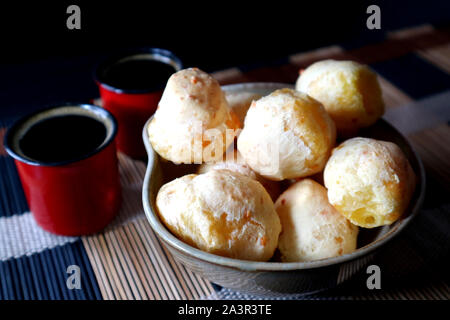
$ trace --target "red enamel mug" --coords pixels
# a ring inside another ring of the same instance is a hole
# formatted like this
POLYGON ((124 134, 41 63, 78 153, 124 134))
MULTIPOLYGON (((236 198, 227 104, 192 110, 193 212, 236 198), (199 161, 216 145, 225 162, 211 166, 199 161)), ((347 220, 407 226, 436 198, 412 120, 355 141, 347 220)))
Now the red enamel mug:
POLYGON ((121 197, 115 138, 117 131, 117 122, 111 113, 100 107, 87 104, 73 104, 54 107, 39 111, 23 118, 14 124, 7 132, 5 139, 5 149, 14 159, 29 207, 38 225, 50 232, 61 235, 76 236, 95 233, 101 230, 114 218, 120 207, 121 197))
POLYGON ((146 154, 141 137, 142 129, 146 121, 152 116, 156 109, 167 81, 171 74, 182 69, 182 62, 170 51, 158 48, 142 48, 118 53, 99 64, 95 70, 94 77, 100 92, 103 107, 111 112, 117 119, 119 126, 117 140, 117 149, 135 159, 145 158, 146 154))

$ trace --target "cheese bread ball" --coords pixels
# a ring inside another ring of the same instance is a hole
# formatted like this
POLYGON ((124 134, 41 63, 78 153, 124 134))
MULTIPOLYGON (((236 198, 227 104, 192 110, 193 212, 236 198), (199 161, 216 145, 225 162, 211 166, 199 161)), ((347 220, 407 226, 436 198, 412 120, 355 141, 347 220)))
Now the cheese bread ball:
POLYGON ((200 175, 192 174, 184 176, 162 186, 157 195, 156 204, 160 218, 173 234, 185 242, 207 252, 223 256, 239 259, 259 261, 266 261, 271 258, 277 246, 281 225, 272 200, 260 183, 244 175, 227 170, 213 170, 200 175))
POLYGON ((238 149, 245 161, 254 171, 271 180, 279 180, 303 177, 319 172, 323 169, 335 142, 336 135, 334 123, 326 112, 321 103, 305 94, 289 89, 280 89, 252 103, 247 113, 243 129, 238 138, 238 149))
POLYGON ((177 163, 201 163, 206 160, 221 159, 223 154, 234 139, 233 132, 240 127, 239 121, 229 107, 224 94, 218 82, 208 74, 196 68, 192 68, 179 71, 173 74, 168 81, 157 109, 147 129, 150 141, 154 149, 162 158, 177 163))
POLYGON ((328 191, 329 201, 339 212, 353 223, 361 227, 370 228, 391 224, 403 214, 408 205, 415 187, 415 175, 407 159, 400 148, 393 143, 366 138, 357 137, 346 141, 334 149, 324 171, 324 181, 328 191))
POLYGON ((382 92, 375 73, 370 70, 367 66, 351 61, 324 60, 314 63, 302 72, 297 81, 296 85, 296 89, 309 95, 321 102, 334 121, 335 122, 338 133, 346 135, 354 133, 360 128, 369 126, 376 122, 384 113, 384 103, 382 97, 382 92))
POLYGON ((280 192, 278 182, 273 181, 266 179, 251 169, 245 162, 245 161, 240 154, 239 151, 232 148, 224 155, 224 160, 217 162, 205 163, 199 166, 198 174, 205 173, 211 170, 216 170, 223 169, 232 171, 240 173, 253 179, 261 183, 266 190, 274 201, 278 198, 280 192))
POLYGON ((286 262, 303 261, 309 261, 333 257, 353 252, 356 248, 357 244, 358 227, 352 224, 335 209, 328 201, 326 188, 311 179, 304 179, 289 187, 279 198, 275 204, 275 208, 280 218, 282 226, 282 233, 280 234, 278 247, 281 254, 281 259, 286 262))

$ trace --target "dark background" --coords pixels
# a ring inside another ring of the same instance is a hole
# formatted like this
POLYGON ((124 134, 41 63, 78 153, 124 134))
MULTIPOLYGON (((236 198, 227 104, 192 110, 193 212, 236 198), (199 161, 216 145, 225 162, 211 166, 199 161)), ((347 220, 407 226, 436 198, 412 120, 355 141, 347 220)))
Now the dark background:
POLYGON ((186 66, 196 66, 208 72, 234 66, 245 66, 270 64, 290 54, 332 44, 340 44, 346 48, 355 47, 382 40, 388 31, 425 23, 431 23, 437 26, 447 26, 450 20, 450 2, 433 0, 423 1, 262 1, 139 1, 101 2, 87 1, 44 1, 28 2, 18 1, 0 6, 0 94, 1 101, 0 117, 13 117, 46 105, 66 101, 84 101, 98 95, 92 76, 92 71, 96 64, 107 55, 123 48, 143 46, 152 46, 170 49, 182 59, 186 66), (70 30, 66 29, 67 8, 72 3, 81 7, 81 30, 70 30), (381 7, 381 30, 370 30, 366 28, 367 8, 372 3, 381 7))

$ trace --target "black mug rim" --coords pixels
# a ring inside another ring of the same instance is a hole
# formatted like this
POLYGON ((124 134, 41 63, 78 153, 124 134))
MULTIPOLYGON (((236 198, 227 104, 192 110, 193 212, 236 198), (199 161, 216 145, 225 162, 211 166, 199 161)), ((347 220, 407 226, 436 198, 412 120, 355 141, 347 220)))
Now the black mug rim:
POLYGON ((93 76, 94 79, 97 84, 104 87, 109 90, 117 93, 134 94, 142 94, 155 92, 163 89, 165 84, 161 84, 161 86, 157 86, 151 87, 144 89, 125 89, 114 86, 108 83, 104 78, 102 74, 105 69, 109 67, 118 62, 118 60, 131 56, 133 56, 142 53, 150 53, 160 55, 170 59, 175 63, 177 67, 174 67, 175 73, 183 68, 183 64, 180 58, 179 58, 172 52, 166 49, 159 48, 153 47, 139 47, 141 48, 126 49, 109 56, 97 64, 94 69, 93 76))
POLYGON ((43 108, 22 117, 15 121, 12 126, 8 128, 4 138, 4 147, 8 154, 16 160, 29 165, 47 167, 52 167, 68 165, 74 163, 87 159, 99 153, 111 144, 114 140, 117 134, 118 129, 118 125, 117 121, 111 112, 99 106, 87 103, 64 103, 43 108), (82 108, 86 110, 98 112, 103 114, 105 118, 109 120, 111 124, 112 131, 98 147, 91 151, 80 156, 67 160, 50 162, 27 158, 17 153, 12 146, 12 140, 17 131, 25 122, 41 113, 44 113, 54 109, 64 108, 65 107, 75 107, 82 108))

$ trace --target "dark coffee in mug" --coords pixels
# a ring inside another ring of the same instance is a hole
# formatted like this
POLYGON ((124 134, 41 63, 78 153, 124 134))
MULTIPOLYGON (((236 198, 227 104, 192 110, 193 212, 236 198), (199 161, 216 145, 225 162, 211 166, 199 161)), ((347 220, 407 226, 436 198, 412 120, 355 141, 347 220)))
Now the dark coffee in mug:
POLYGON ((101 108, 88 105, 67 105, 43 110, 25 118, 21 121, 17 122, 13 131, 9 136, 8 144, 12 153, 24 161, 38 165, 60 165, 67 164, 84 159, 100 151, 115 134, 115 119, 109 114, 101 108))
POLYGON ((168 79, 176 70, 172 65, 158 60, 142 58, 135 57, 137 58, 119 61, 104 69, 103 74, 103 81, 107 84, 113 87, 119 88, 123 90, 141 90, 158 89, 166 83, 168 79))
POLYGON ((107 129, 103 123, 90 116, 74 114, 69 114, 50 117, 39 121, 30 126, 19 140, 19 147, 25 156, 34 160, 42 162, 59 162, 79 158, 96 150, 105 140, 107 133, 107 129))

